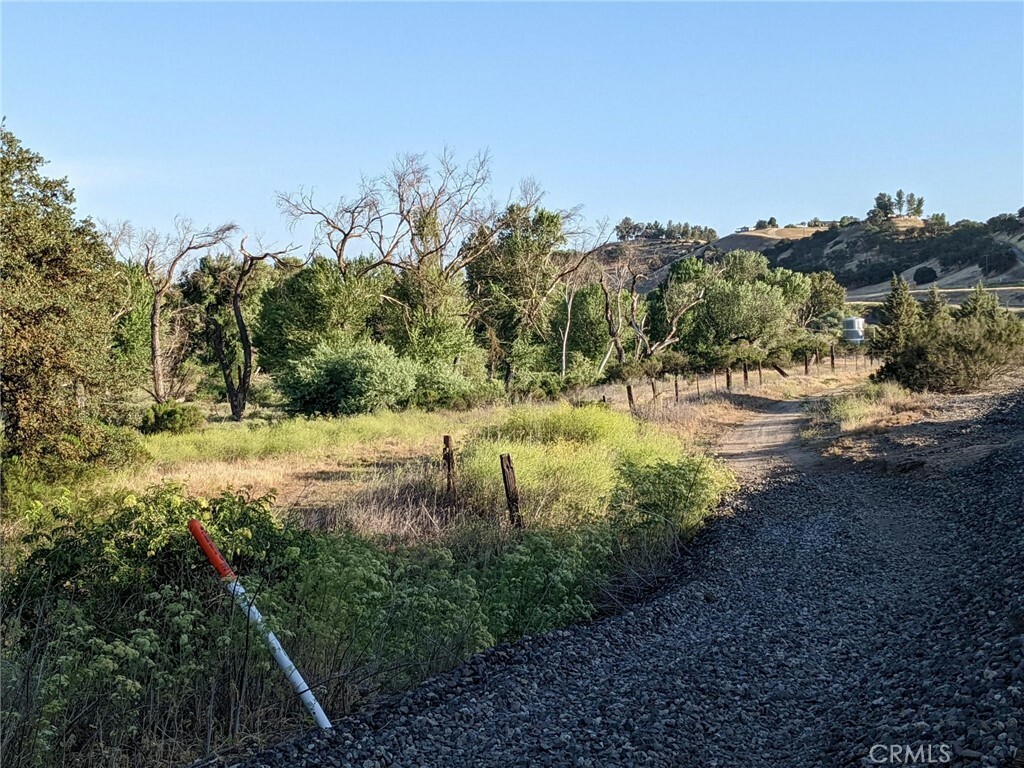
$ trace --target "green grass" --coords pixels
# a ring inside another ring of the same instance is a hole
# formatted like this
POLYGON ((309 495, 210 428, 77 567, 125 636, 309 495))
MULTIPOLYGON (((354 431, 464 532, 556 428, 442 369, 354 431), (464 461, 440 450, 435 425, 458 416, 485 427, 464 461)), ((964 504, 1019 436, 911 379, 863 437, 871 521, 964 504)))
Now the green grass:
POLYGON ((384 412, 345 417, 312 419, 292 418, 268 422, 224 422, 213 424, 202 431, 184 434, 158 434, 144 439, 144 446, 158 464, 210 461, 235 461, 293 454, 313 456, 334 454, 361 445, 370 445, 390 442, 418 444, 465 428, 479 420, 485 421, 491 417, 492 411, 485 409, 471 414, 455 414, 444 412, 405 411, 400 413, 384 412))

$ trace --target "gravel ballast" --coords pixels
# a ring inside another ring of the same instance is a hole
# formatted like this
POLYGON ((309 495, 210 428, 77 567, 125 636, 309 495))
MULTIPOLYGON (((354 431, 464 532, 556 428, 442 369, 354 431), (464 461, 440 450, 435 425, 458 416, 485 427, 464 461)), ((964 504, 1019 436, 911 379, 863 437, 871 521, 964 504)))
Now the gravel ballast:
POLYGON ((334 766, 780 766, 947 765, 1012 766, 1016 749, 1024 753, 1024 395, 987 398, 947 423, 936 436, 937 443, 974 448, 949 472, 926 466, 901 474, 838 460, 808 469, 771 459, 696 541, 677 580, 659 595, 621 615, 483 652, 408 694, 336 722, 333 732, 310 732, 247 760, 247 768, 334 766))

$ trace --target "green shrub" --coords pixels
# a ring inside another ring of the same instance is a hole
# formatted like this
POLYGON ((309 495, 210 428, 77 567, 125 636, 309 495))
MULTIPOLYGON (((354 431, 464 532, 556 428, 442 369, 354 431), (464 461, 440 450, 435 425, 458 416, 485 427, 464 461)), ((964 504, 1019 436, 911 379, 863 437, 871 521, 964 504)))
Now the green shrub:
POLYGON ((503 395, 500 383, 483 379, 475 380, 469 378, 462 371, 455 369, 450 364, 424 363, 418 366, 416 371, 415 394, 412 400, 413 405, 429 410, 440 409, 456 409, 463 410, 499 400, 503 395))
POLYGON ((915 284, 922 285, 932 283, 936 280, 938 276, 935 270, 930 267, 923 266, 915 270, 913 277, 915 284))
POLYGON ((873 377, 877 380, 894 380, 912 391, 970 392, 985 388, 996 376, 1009 372, 1024 363, 1024 323, 1009 312, 995 307, 990 312, 952 318, 940 317, 917 328, 903 347, 887 356, 883 365, 873 377))
POLYGON ((383 344, 363 343, 346 347, 318 346, 308 358, 292 361, 277 381, 287 401, 287 408, 290 412, 308 415, 331 415, 364 413, 408 405, 415 391, 417 365, 411 361, 399 358, 391 348, 383 344))
POLYGON ((139 429, 145 434, 155 434, 164 432, 179 434, 198 430, 204 424, 204 417, 197 406, 177 402, 172 400, 162 403, 153 403, 143 414, 139 429))

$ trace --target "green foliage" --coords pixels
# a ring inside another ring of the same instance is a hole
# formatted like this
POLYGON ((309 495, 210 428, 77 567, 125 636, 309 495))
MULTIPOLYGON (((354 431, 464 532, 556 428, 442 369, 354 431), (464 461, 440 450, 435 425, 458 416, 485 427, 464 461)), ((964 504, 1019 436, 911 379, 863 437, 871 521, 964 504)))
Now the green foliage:
POLYGON ((913 277, 915 284, 920 285, 934 283, 938 276, 936 272, 932 267, 923 266, 915 270, 913 277))
MULTIPOLYGON (((442 408, 462 410, 500 400, 503 396, 502 388, 498 382, 487 380, 483 374, 482 361, 460 360, 458 366, 440 362, 426 362, 417 365, 415 375, 415 392, 411 401, 412 405, 429 410, 442 408)), ((473 350, 467 357, 472 357, 473 350)))
POLYGON ((150 405, 143 414, 139 430, 146 434, 166 433, 179 434, 198 430, 204 423, 203 414, 197 406, 173 401, 168 401, 164 403, 155 403, 150 405))
POLYGON ((887 352, 883 366, 876 375, 877 380, 894 380, 913 391, 969 392, 984 388, 995 377, 1013 370, 1024 361, 1024 323, 1010 312, 999 307, 997 298, 980 287, 952 314, 942 305, 926 307, 925 318, 910 329, 903 343, 887 352))
POLYGON ((382 297, 393 279, 389 272, 376 270, 361 274, 358 261, 344 274, 333 261, 318 256, 306 268, 290 263, 274 270, 284 278, 263 296, 254 335, 254 342, 259 351, 260 366, 276 375, 285 370, 290 362, 303 359, 320 345, 345 344, 365 339, 373 327, 381 310, 382 297))
MULTIPOLYGON (((209 501, 185 497, 176 487, 161 487, 141 496, 100 497, 83 506, 65 497, 35 511, 16 549, 22 553, 2 587, 3 744, 11 766, 155 764, 180 764, 231 743, 239 733, 278 733, 304 726, 304 715, 266 651, 231 604, 186 529, 188 519, 200 519, 231 563, 329 712, 342 715, 371 695, 404 689, 493 643, 551 629, 592 616, 636 563, 647 567, 670 555, 731 486, 727 473, 712 462, 685 457, 674 440, 651 431, 626 416, 600 408, 521 408, 469 445, 459 468, 462 505, 500 514, 497 450, 514 453, 529 530, 515 533, 471 524, 454 529, 443 542, 388 549, 348 532, 324 533, 282 523, 271 512, 270 499, 227 493, 209 501)), ((345 420, 343 435, 382 426, 379 416, 345 420)))
POLYGON ((56 474, 102 460, 106 438, 101 421, 120 415, 128 380, 119 361, 111 352, 114 339, 114 316, 126 299, 123 273, 90 221, 75 219, 74 196, 65 179, 49 179, 41 174, 44 158, 26 149, 6 128, 0 127, 0 247, 3 257, 0 309, 3 315, 0 338, 0 397, 3 401, 4 456, 19 455, 26 461, 45 464, 47 473, 56 474))
POLYGON ((893 274, 891 280, 891 289, 884 302, 880 311, 881 321, 871 342, 873 349, 885 356, 898 355, 907 344, 908 340, 919 325, 921 311, 920 306, 910 293, 909 285, 903 278, 893 274))
POLYGON ((474 308, 478 336, 489 348, 492 369, 503 368, 508 380, 517 368, 517 349, 540 339, 546 330, 551 309, 551 291, 559 274, 574 256, 558 252, 565 242, 562 216, 556 212, 516 204, 509 206, 496 223, 492 231, 479 234, 490 242, 467 267, 468 288, 474 308))
POLYGON ((363 413, 406 406, 410 403, 415 390, 417 366, 414 362, 398 357, 392 348, 382 344, 368 342, 349 346, 340 347, 326 345, 315 348, 306 358, 290 362, 288 368, 279 376, 279 385, 288 402, 286 407, 290 412, 307 415, 331 415, 363 413))

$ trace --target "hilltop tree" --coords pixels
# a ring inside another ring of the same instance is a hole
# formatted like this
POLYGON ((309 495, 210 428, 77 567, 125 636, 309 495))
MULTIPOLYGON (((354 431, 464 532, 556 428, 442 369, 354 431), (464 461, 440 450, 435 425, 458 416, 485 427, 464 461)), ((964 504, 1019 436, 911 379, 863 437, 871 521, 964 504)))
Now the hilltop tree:
POLYGON ((868 213, 866 218, 873 223, 879 223, 892 217, 895 209, 893 199, 891 195, 881 191, 875 198, 875 205, 868 213))
POLYGON ((906 213, 911 216, 918 215, 915 212, 917 204, 917 196, 912 192, 907 194, 905 204, 906 213))
POLYGON ((897 190, 894 201, 894 206, 896 211, 899 215, 903 214, 906 203, 906 198, 903 189, 901 188, 897 190))
POLYGON ((778 223, 776 217, 773 216, 768 219, 767 224, 767 228, 778 228, 778 223))
POLYGON ((3 262, 0 302, 3 320, 0 332, 0 394, 3 405, 4 455, 16 454, 29 461, 44 461, 56 473, 78 462, 104 459, 111 434, 99 421, 123 402, 125 379, 111 350, 116 320, 131 308, 126 276, 90 219, 76 219, 74 194, 66 179, 52 179, 43 175, 44 158, 28 149, 0 124, 0 246, 3 262))

